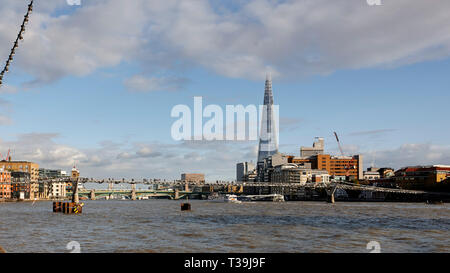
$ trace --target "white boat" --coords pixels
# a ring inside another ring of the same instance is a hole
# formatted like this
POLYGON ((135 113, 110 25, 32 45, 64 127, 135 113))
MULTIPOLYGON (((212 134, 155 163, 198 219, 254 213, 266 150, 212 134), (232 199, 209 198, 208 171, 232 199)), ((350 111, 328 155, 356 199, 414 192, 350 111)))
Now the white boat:
POLYGON ((210 194, 212 195, 208 196, 208 200, 213 202, 217 202, 224 203, 222 202, 231 203, 240 203, 242 202, 238 200, 238 196, 237 195, 229 194, 224 195, 214 194, 210 194))
POLYGON ((236 195, 232 195, 229 194, 225 195, 225 202, 232 203, 240 203, 242 202, 238 200, 238 196, 236 195))
POLYGON ((238 200, 247 202, 258 201, 278 202, 284 202, 285 200, 283 195, 279 194, 270 194, 266 195, 250 195, 240 196, 239 195, 238 200))

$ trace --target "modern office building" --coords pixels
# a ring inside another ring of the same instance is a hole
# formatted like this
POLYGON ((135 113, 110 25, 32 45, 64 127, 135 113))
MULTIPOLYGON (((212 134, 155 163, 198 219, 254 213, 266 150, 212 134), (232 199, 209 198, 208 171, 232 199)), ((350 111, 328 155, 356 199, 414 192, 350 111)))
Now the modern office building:
POLYGON ((258 162, 257 169, 257 179, 256 177, 257 182, 271 182, 271 175, 275 167, 281 165, 288 163, 289 163, 288 160, 289 156, 276 152, 278 153, 276 153, 265 158, 262 161, 258 162))
POLYGON ((312 169, 322 170, 326 170, 329 174, 334 177, 348 177, 360 180, 364 179, 363 166, 363 155, 345 156, 334 156, 326 154, 319 154, 307 158, 299 157, 301 158, 291 156, 289 159, 289 163, 294 163, 298 164, 305 163, 311 163, 312 169))
POLYGON ((281 165, 275 166, 273 171, 271 174, 271 182, 276 183, 290 183, 288 184, 294 183, 304 185, 308 180, 308 176, 311 172, 311 166, 309 163, 300 165, 292 163, 286 163, 281 165))
POLYGON ((262 161, 266 158, 277 153, 278 151, 277 127, 275 121, 274 111, 273 104, 274 104, 272 86, 272 81, 269 73, 266 78, 265 85, 264 102, 263 109, 261 117, 261 130, 260 130, 258 155, 257 164, 262 161))
POLYGON ((39 178, 42 179, 54 179, 68 177, 66 171, 58 170, 60 169, 56 170, 40 168, 39 171, 39 178))
POLYGON ((303 147, 303 145, 300 149, 300 157, 308 157, 324 154, 324 138, 318 137, 316 137, 312 147, 303 147))
POLYGON ((253 163, 249 162, 244 162, 240 163, 237 163, 236 168, 236 180, 237 182, 248 181, 248 178, 251 173, 255 170, 255 166, 253 163))

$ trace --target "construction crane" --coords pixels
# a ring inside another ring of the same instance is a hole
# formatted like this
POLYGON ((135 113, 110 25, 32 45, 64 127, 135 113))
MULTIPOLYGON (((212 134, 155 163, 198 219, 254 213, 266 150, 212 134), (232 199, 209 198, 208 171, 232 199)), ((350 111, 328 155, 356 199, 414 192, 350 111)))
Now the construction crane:
POLYGON ((8 57, 6 61, 5 65, 3 69, 0 73, 0 87, 1 87, 5 73, 9 72, 9 67, 12 61, 15 54, 16 49, 18 48, 19 42, 19 41, 23 40, 23 36, 25 32, 25 27, 29 21, 29 17, 32 12, 33 8, 33 0, 31 0, 29 6, 28 4, 28 9, 26 15, 25 13, 24 19, 20 28, 20 30, 15 41, 8 57))
MULTIPOLYGON (((327 202, 332 203, 336 202, 335 201, 335 197, 334 196, 337 189, 339 183, 334 183, 330 188, 326 189, 327 195, 327 202)), ((338 136, 336 132, 334 132, 338 145, 340 151, 343 158, 345 156, 343 150, 338 136)), ((345 175, 347 179, 348 175, 349 176, 350 169, 350 165, 352 161, 353 160, 349 160, 345 169, 346 169, 345 175)))
MULTIPOLYGON (((10 150, 9 148, 6 158, 0 159, 3 161, 10 161, 11 157, 10 156, 10 150)), ((0 152, 0 158, 2 158, 2 154, 0 152)))
MULTIPOLYGON (((340 151, 343 158, 345 156, 343 150, 338 136, 336 132, 334 132, 334 134, 336 138, 338 145, 340 151)), ((346 167, 345 166, 346 171, 345 176, 348 177, 351 169, 352 168, 351 164, 352 160, 349 160, 346 167)), ((356 166, 353 166, 353 170, 355 167, 356 166)))

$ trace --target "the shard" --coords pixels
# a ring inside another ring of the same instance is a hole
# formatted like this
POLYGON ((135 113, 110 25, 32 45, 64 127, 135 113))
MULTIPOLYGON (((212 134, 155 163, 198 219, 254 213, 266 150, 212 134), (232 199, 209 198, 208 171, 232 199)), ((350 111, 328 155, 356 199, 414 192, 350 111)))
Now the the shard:
POLYGON ((262 108, 261 121, 261 127, 259 144, 258 155, 258 162, 262 161, 266 158, 278 152, 277 131, 277 127, 275 123, 275 119, 274 112, 272 85, 271 75, 269 73, 266 77, 265 88, 264 100, 264 104, 262 108))

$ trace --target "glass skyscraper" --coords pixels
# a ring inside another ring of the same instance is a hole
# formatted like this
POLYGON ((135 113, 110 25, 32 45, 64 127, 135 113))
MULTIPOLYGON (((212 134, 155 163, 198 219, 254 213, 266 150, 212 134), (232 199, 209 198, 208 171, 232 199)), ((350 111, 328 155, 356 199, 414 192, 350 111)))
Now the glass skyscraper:
POLYGON ((258 155, 258 162, 262 161, 266 158, 278 152, 277 131, 277 127, 275 123, 273 104, 274 100, 273 101, 272 83, 271 76, 269 73, 266 77, 265 86, 264 103, 261 118, 261 127, 259 144, 258 155))

